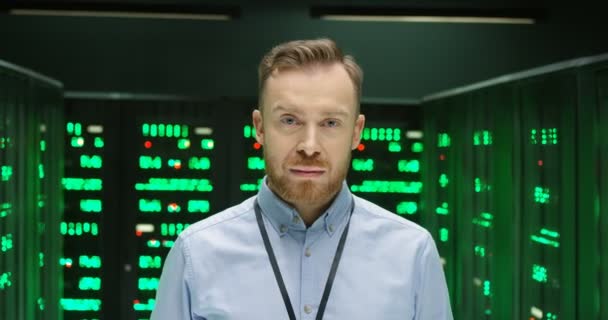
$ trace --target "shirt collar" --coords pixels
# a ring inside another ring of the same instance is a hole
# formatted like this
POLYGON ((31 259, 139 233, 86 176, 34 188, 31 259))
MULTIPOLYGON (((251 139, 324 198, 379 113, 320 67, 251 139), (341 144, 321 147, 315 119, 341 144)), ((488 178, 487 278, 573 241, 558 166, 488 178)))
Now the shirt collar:
MULTIPOLYGON (((299 214, 293 207, 278 197, 267 185, 267 177, 265 177, 258 193, 257 199, 263 214, 266 216, 270 223, 281 237, 288 233, 291 230, 297 230, 306 231, 306 226, 299 214)), ((352 196, 345 181, 343 181, 341 190, 328 208, 309 228, 310 231, 324 230, 331 236, 336 232, 343 221, 349 217, 351 208, 352 196)))

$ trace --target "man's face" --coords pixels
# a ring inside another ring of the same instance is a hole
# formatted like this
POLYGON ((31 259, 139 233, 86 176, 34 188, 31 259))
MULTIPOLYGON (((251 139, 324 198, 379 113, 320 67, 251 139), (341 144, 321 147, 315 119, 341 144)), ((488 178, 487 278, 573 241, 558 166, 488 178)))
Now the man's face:
POLYGON ((292 204, 311 205, 322 205, 331 200, 340 189, 349 167, 352 149, 357 147, 365 121, 364 116, 356 114, 357 99, 354 87, 345 69, 339 63, 328 66, 318 66, 302 69, 294 69, 275 72, 267 79, 262 100, 264 104, 262 112, 255 110, 252 114, 258 142, 264 146, 264 155, 269 187, 284 200, 292 204))

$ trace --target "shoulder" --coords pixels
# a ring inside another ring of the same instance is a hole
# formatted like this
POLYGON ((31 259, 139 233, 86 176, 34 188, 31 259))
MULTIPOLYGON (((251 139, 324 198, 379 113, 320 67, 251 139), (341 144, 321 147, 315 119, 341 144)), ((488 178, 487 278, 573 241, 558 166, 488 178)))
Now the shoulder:
POLYGON ((233 223, 240 221, 246 215, 253 212, 253 207, 255 196, 253 196, 234 206, 230 207, 211 216, 195 223, 186 228, 178 237, 183 242, 188 242, 189 239, 205 231, 227 228, 233 223))
POLYGON ((430 240, 431 236, 427 230, 419 225, 405 218, 383 208, 365 199, 353 195, 355 199, 356 213, 361 214, 364 222, 369 223, 388 231, 407 234, 411 237, 418 238, 419 240, 426 241, 430 240))

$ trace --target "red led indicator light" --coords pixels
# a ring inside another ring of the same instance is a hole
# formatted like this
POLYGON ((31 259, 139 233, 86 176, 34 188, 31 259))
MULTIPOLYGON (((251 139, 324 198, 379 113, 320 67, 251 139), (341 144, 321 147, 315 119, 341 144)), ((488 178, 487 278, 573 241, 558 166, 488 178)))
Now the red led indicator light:
POLYGON ((142 234, 142 231, 137 230, 135 233, 137 237, 138 235, 138 237, 142 236, 143 232, 142 234))
POLYGON ((152 142, 150 141, 146 141, 144 142, 144 146, 146 149, 150 149, 152 146, 152 142))
POLYGON ((360 151, 366 150, 365 149, 365 145, 361 143, 357 146, 357 150, 360 151))
POLYGON ((260 149, 262 145, 260 143, 256 142, 253 144, 253 148, 256 150, 259 150, 260 149))
POLYGON ((178 170, 181 169, 181 162, 177 162, 174 164, 174 168, 178 170))
POLYGON ((444 161, 446 157, 445 156, 444 154, 440 154, 439 159, 439 160, 444 161))
POLYGON ((538 166, 543 166, 543 161, 542 160, 538 160, 538 166))
POLYGON ((140 302, 141 301, 137 299, 133 301, 133 304, 139 304, 140 302))

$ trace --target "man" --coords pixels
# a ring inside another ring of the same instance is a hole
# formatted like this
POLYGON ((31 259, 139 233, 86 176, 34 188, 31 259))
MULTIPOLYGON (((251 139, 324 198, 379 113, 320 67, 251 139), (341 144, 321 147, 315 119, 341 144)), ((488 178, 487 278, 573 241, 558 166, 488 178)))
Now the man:
POLYGON ((351 194, 345 180, 351 157, 351 150, 358 146, 366 118, 359 111, 362 72, 352 57, 344 55, 332 40, 322 39, 288 42, 275 47, 262 59, 259 69, 259 109, 252 114, 258 142, 263 145, 267 174, 257 196, 193 225, 179 235, 165 262, 152 320, 208 319, 249 319, 272 320, 295 319, 396 319, 437 320, 452 319, 445 279, 434 241, 426 230, 365 200, 351 194))

